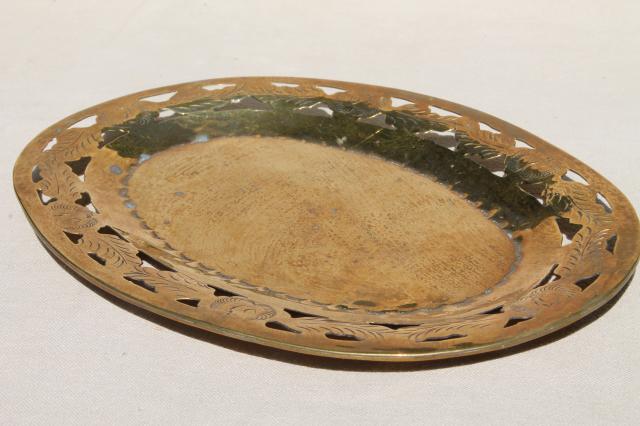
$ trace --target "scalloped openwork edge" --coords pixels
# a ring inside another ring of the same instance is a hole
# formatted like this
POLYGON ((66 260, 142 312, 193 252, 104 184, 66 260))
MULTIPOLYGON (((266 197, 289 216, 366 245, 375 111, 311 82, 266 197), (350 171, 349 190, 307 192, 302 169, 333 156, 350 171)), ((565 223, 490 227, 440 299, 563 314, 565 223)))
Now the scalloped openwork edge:
POLYGON ((136 305, 184 323, 245 340, 301 352, 335 357, 380 360, 423 360, 477 353, 507 347, 549 333, 589 313, 614 296, 631 274, 638 257, 638 220, 628 201, 616 188, 583 164, 531 134, 488 115, 446 101, 399 90, 334 81, 278 77, 209 80, 155 89, 120 98, 82 111, 55 124, 34 139, 17 161, 13 176, 17 194, 38 235, 60 259, 96 285, 136 305), (166 265, 127 237, 126 232, 112 227, 93 203, 84 179, 84 170, 98 152, 102 128, 131 119, 141 112, 167 110, 170 106, 206 97, 221 99, 264 94, 276 94, 305 98, 320 97, 363 103, 383 111, 400 110, 446 125, 461 143, 474 147, 481 160, 500 158, 511 173, 519 173, 531 186, 521 188, 558 212, 560 233, 570 238, 546 276, 517 295, 472 307, 455 314, 405 315, 390 322, 376 321, 374 313, 360 312, 308 311, 300 300, 275 298, 267 292, 256 293, 251 285, 185 262, 183 268, 166 265), (562 226, 566 223, 581 226, 577 231, 562 226), (550 184, 535 188, 543 178, 550 184))

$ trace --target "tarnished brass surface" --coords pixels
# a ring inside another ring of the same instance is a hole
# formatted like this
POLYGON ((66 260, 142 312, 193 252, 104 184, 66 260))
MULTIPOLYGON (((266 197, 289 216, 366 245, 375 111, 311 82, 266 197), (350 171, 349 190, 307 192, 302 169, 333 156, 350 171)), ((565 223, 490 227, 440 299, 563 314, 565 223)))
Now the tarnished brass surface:
POLYGON ((370 360, 405 361, 445 358, 501 349, 548 334, 592 312, 614 296, 631 276, 640 252, 638 220, 629 202, 617 189, 590 168, 534 135, 486 114, 436 98, 384 87, 314 79, 264 77, 217 79, 154 89, 122 97, 74 114, 43 131, 24 150, 14 168, 14 186, 27 215, 41 240, 66 264, 94 284, 128 302, 189 325, 252 342, 315 355, 370 360))

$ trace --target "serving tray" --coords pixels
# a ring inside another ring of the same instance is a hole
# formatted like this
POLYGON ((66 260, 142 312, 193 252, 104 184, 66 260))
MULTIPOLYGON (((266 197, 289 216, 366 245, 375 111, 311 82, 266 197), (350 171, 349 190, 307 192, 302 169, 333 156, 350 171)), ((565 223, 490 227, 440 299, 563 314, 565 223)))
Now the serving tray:
POLYGON ((610 300, 629 280, 639 255, 639 221, 624 195, 595 171, 540 138, 494 117, 448 101, 396 89, 327 80, 276 77, 215 79, 154 89, 119 98, 71 115, 43 131, 26 147, 14 167, 15 192, 39 237, 58 258, 93 284, 126 301, 179 322, 246 341, 314 355, 370 360, 409 361, 452 357, 501 349, 542 336, 578 320, 610 300))

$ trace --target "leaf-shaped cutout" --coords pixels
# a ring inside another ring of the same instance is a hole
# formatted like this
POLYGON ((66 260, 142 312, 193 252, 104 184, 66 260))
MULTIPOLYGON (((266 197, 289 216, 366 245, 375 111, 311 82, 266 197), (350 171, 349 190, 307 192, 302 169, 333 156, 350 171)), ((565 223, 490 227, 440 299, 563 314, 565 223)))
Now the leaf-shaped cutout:
POLYGON ((586 290, 587 288, 597 280, 600 275, 601 274, 594 274, 594 275, 587 277, 581 279, 575 282, 575 285, 581 288, 582 291, 586 290))
POLYGON ((481 313, 484 315, 495 315, 499 314, 504 313, 504 307, 501 305, 483 312, 481 313))
POLYGON ((300 332, 278 321, 270 321, 265 323, 266 327, 274 329, 289 332, 291 333, 295 333, 299 334, 300 332))
POLYGON ((369 323, 372 325, 382 326, 388 328, 392 330, 398 330, 403 328, 407 328, 416 327, 420 325, 418 324, 407 324, 387 323, 369 323))
POLYGON ((454 112, 445 109, 431 105, 430 104, 429 109, 431 113, 436 114, 440 116, 447 116, 460 117, 460 115, 454 112))
POLYGON ((332 332, 329 332, 325 333, 325 337, 336 340, 353 341, 358 341, 362 340, 362 339, 353 334, 337 334, 332 332))
POLYGON ((325 94, 330 96, 336 94, 342 93, 346 91, 347 90, 336 88, 337 87, 321 86, 315 86, 319 89, 325 93, 325 94))
POLYGON ((62 231, 73 244, 78 244, 83 235, 82 234, 78 234, 65 231, 62 231))
POLYGON ((224 296, 229 297, 235 297, 233 296, 241 297, 237 294, 232 292, 210 284, 206 285, 212 289, 215 296, 222 297, 224 296))
POLYGON ((202 86, 203 89, 209 91, 221 90, 230 87, 235 87, 235 84, 227 83, 217 83, 219 84, 214 84, 202 86))
POLYGON ((91 160, 91 156, 83 156, 76 160, 68 161, 65 162, 71 169, 73 173, 77 175, 84 182, 84 176, 88 165, 91 160))
POLYGON ((199 304, 200 300, 201 299, 181 298, 175 300, 178 302, 194 308, 197 308, 199 304))
POLYGON ((71 125, 69 128, 73 129, 74 128, 86 128, 94 126, 97 122, 97 115, 91 115, 80 120, 71 125))
POLYGON ((390 98, 392 107, 397 108, 399 108, 408 105, 413 105, 413 102, 400 98, 392 97, 390 98))
POLYGON ((479 122, 479 128, 480 130, 492 133, 500 133, 500 131, 487 124, 483 122, 479 122))
POLYGON ((294 83, 276 82, 272 82, 271 84, 276 87, 283 87, 294 88, 299 86, 299 85, 294 83))
POLYGON ((323 318, 322 316, 300 311, 287 308, 284 308, 284 311, 292 318, 302 318, 306 317, 311 318, 323 318))
POLYGON ((387 115, 381 112, 378 112, 368 117, 361 117, 357 119, 357 122, 363 123, 382 128, 389 129, 395 129, 394 125, 387 123, 387 115))
POLYGON ((456 139, 455 131, 450 129, 445 131, 432 130, 415 133, 417 137, 434 143, 440 146, 451 150, 455 150, 456 146, 458 145, 458 141, 456 139))
POLYGON ((504 328, 506 328, 511 327, 521 322, 527 321, 531 319, 531 317, 512 317, 505 323, 504 328))
POLYGON ((515 145, 514 143, 515 148, 528 149, 534 149, 534 147, 528 144, 528 143, 521 139, 517 139, 516 137, 515 141, 515 145))
POLYGON ((238 110, 245 109, 257 111, 266 110, 272 109, 271 105, 263 102, 252 96, 245 96, 242 97, 231 99, 231 101, 224 106, 218 109, 219 111, 234 110, 238 110))
POLYGON ((434 336, 425 338, 422 342, 436 342, 449 340, 453 339, 457 339, 461 338, 466 337, 466 335, 457 333, 453 333, 451 334, 440 336, 434 336))
POLYGON ((617 241, 617 235, 614 234, 614 235, 607 239, 606 244, 606 250, 613 254, 617 241))
POLYGON ((164 263, 142 251, 139 251, 137 255, 142 262, 142 266, 148 267, 162 271, 167 271, 176 272, 174 269, 164 263))
POLYGON ((165 102, 172 98, 177 92, 176 91, 172 91, 172 92, 163 93, 139 99, 141 100, 139 101, 145 102, 160 103, 165 102))

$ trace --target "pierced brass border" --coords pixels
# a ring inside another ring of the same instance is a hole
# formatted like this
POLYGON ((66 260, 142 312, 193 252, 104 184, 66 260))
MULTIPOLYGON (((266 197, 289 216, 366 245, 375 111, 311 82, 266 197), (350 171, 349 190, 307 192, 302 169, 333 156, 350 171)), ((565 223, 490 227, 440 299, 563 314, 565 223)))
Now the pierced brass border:
POLYGON ((29 220, 45 245, 64 262, 86 279, 119 298, 179 322, 240 339, 299 352, 332 357, 392 361, 411 361, 461 356, 505 348, 550 333, 590 313, 615 296, 632 274, 640 251, 638 218, 624 195, 592 169, 534 135, 487 114, 443 100, 396 89, 336 81, 283 77, 247 77, 208 80, 153 89, 115 99, 69 116, 40 133, 23 151, 14 168, 14 188, 29 220), (531 194, 558 213, 557 217, 581 225, 570 244, 550 250, 553 268, 548 277, 532 276, 528 281, 515 283, 512 291, 487 295, 460 307, 446 307, 436 312, 399 312, 386 314, 361 310, 350 311, 309 305, 303 301, 257 292, 245 283, 234 282, 188 261, 179 261, 178 253, 157 253, 142 240, 111 223, 104 206, 77 201, 91 190, 69 163, 99 155, 102 129, 136 117, 141 112, 158 110, 203 98, 220 99, 262 95, 283 95, 304 98, 324 98, 363 103, 382 111, 403 111, 441 124, 466 138, 466 142, 487 157, 503 156, 512 174, 517 172, 524 182, 545 183, 542 189, 531 194), (171 266, 163 270, 142 262, 140 253, 166 257, 171 266))

